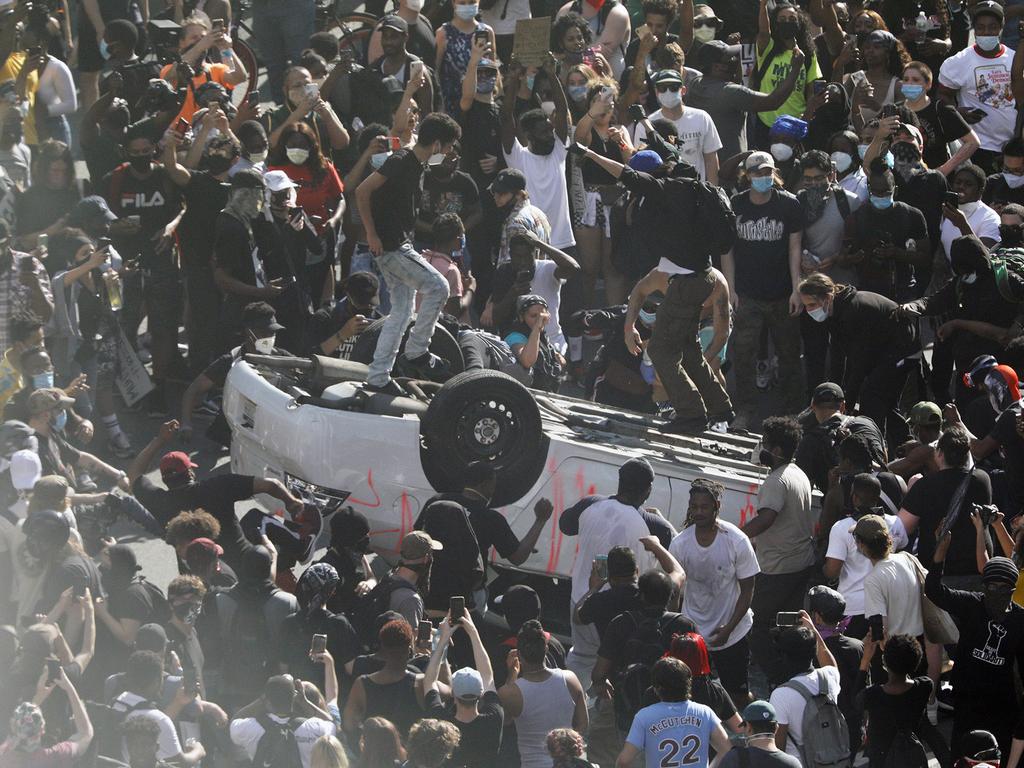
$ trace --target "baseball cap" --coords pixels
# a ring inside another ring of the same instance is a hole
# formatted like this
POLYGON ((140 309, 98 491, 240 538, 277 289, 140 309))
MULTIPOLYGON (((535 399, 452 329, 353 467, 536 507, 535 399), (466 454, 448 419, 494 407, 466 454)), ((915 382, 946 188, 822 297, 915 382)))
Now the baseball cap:
POLYGON ((136 633, 135 646, 135 650, 142 650, 163 653, 167 644, 167 639, 166 632, 160 624, 150 623, 141 626, 136 633))
POLYGON ((265 302, 254 302, 245 306, 242 315, 242 323, 245 328, 254 330, 273 331, 283 330, 285 328, 277 322, 275 312, 272 306, 265 302))
POLYGON ((921 426, 936 426, 941 424, 942 420, 942 412, 938 405, 932 402, 926 401, 921 401, 916 404, 910 409, 908 417, 911 424, 921 426))
POLYGON ((701 45, 697 52, 697 62, 701 69, 711 65, 738 56, 740 53, 740 46, 736 45, 729 45, 721 40, 713 39, 701 45))
POLYGON ((277 170, 264 173, 264 178, 266 185, 270 192, 274 193, 284 191, 288 189, 296 188, 298 185, 290 179, 284 171, 277 170))
POLYGON ((763 700, 756 700, 747 705, 742 712, 742 717, 745 722, 777 722, 777 717, 775 709, 770 702, 763 700))
POLYGON ((72 209, 69 213, 67 222, 69 226, 79 226, 101 219, 111 223, 119 218, 112 212, 104 198, 98 195, 92 195, 81 199, 72 209))
POLYGON ((237 171, 231 178, 230 185, 232 189, 240 189, 244 188, 261 190, 265 188, 264 176, 259 172, 252 168, 247 168, 237 171))
POLYGON ((670 69, 663 69, 655 73, 651 79, 654 85, 658 85, 664 83, 674 83, 682 84, 683 80, 681 75, 678 71, 670 69))
POLYGON ((825 585, 816 585, 809 590, 807 596, 807 608, 810 613, 817 612, 823 617, 837 615, 841 616, 845 613, 846 601, 841 593, 825 585))
POLYGON ((775 168, 775 164, 774 159, 771 154, 761 151, 755 151, 750 154, 744 162, 744 169, 747 171, 756 171, 766 167, 775 168))
POLYGON ((479 60, 477 65, 477 69, 492 69, 496 71, 499 67, 498 62, 492 59, 487 58, 483 58, 479 60))
POLYGON ((864 541, 876 541, 884 538, 888 533, 888 527, 884 518, 878 515, 865 515, 859 519, 853 529, 853 536, 864 541))
POLYGON ((10 461, 10 473, 13 487, 19 491, 31 491, 40 478, 42 469, 40 458, 36 452, 28 449, 22 449, 12 454, 10 461))
POLYGON ((521 191, 526 189, 526 177, 519 169, 507 168, 499 172, 489 187, 491 193, 504 193, 521 191))
POLYGON ((362 304, 379 303, 378 297, 380 282, 376 275, 369 272, 362 271, 352 273, 346 280, 344 284, 344 290, 362 304))
POLYGON ((987 14, 996 17, 1002 23, 1004 19, 1004 10, 1002 5, 992 0, 982 0, 974 6, 972 17, 972 21, 977 19, 980 15, 987 14))
POLYGON ((621 466, 618 473, 620 482, 633 487, 648 485, 654 482, 655 474, 649 462, 644 458, 631 458, 621 466))
POLYGON ((645 149, 634 154, 628 162, 629 167, 636 171, 648 173, 662 166, 663 162, 662 158, 653 150, 645 149))
POLYGON ((400 551, 400 556, 403 561, 423 559, 430 551, 439 551, 443 549, 443 545, 439 542, 433 539, 426 533, 422 531, 414 531, 407 534, 402 541, 400 551))
POLYGON ((901 133, 905 133, 911 136, 914 142, 919 149, 924 146, 924 140, 922 132, 915 126, 906 123, 902 123, 897 130, 897 134, 901 133))
POLYGON ((865 39, 865 44, 879 44, 891 49, 895 45, 897 41, 894 35, 886 30, 877 29, 870 32, 865 39))
POLYGON ((824 382, 815 388, 812 395, 812 403, 816 404, 823 403, 833 402, 837 403, 845 401, 845 395, 841 387, 837 384, 833 382, 824 382))
POLYGON ((70 485, 64 477, 57 475, 49 475, 40 478, 32 488, 32 494, 35 507, 39 507, 51 509, 63 509, 65 500, 70 490, 70 485))
POLYGON ((75 400, 67 396, 62 389, 52 387, 36 389, 30 396, 28 402, 28 406, 30 415, 36 415, 59 408, 65 408, 75 403, 75 400))
POLYGON ((212 562, 216 562, 216 571, 220 572, 220 565, 217 559, 222 555, 224 551, 222 547, 211 539, 204 537, 193 539, 186 548, 185 557, 186 563, 191 567, 196 566, 201 567, 212 562))
POLYGON ((483 684, 481 675, 476 669, 465 667, 453 673, 451 677, 451 685, 452 693, 455 698, 462 699, 471 698, 476 699, 483 695, 483 684))
POLYGON ((196 468, 198 465, 194 463, 186 453, 181 451, 174 451, 166 454, 162 457, 159 463, 159 469, 163 476, 184 474, 191 468, 196 468))
POLYGON ((529 586, 520 584, 509 587, 504 593, 495 598, 494 603, 500 607, 502 614, 512 633, 516 633, 525 621, 538 618, 541 614, 542 607, 540 598, 537 592, 529 586))
POLYGON ((408 33, 408 24, 404 19, 397 15, 392 14, 384 17, 381 23, 381 28, 390 28, 403 33, 408 33))

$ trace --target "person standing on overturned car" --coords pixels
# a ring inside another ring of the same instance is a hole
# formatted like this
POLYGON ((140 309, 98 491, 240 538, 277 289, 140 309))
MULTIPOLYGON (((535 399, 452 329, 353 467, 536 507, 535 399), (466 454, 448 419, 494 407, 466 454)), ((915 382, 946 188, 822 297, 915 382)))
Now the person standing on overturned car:
POLYGON ((367 379, 367 389, 399 396, 405 393, 391 376, 405 329, 413 312, 415 295, 418 291, 422 298, 420 310, 400 362, 400 369, 408 375, 440 380, 447 376, 448 363, 430 352, 429 345, 438 318, 448 298, 448 282, 412 246, 416 217, 416 198, 422 186, 424 166, 441 164, 462 132, 458 125, 448 114, 432 113, 421 122, 416 144, 410 149, 402 149, 393 153, 380 168, 365 179, 356 190, 357 205, 364 224, 368 246, 390 289, 391 310, 382 328, 367 379))

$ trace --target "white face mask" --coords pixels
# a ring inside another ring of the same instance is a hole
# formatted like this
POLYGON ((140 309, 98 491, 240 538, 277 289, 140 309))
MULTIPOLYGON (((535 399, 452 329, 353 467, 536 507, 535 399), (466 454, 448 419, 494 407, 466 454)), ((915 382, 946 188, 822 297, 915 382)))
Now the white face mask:
POLYGON ((1024 185, 1024 174, 1019 175, 1003 172, 1002 175, 1008 187, 1015 189, 1019 188, 1024 185))
POLYGON ((550 117, 555 111, 555 103, 552 101, 542 101, 541 104, 541 108, 546 115, 550 117))
POLYGON ((249 159, 253 164, 257 164, 261 163, 265 161, 268 153, 265 151, 260 152, 252 153, 249 154, 249 159))
POLYGON ((390 152, 385 152, 381 153, 375 153, 371 155, 370 162, 372 168, 379 169, 391 154, 390 152))
POLYGON ((409 10, 417 13, 421 11, 424 4, 424 0, 406 0, 406 5, 409 10))
POLYGON ((676 108, 680 106, 682 102, 682 95, 680 90, 673 91, 669 90, 664 92, 657 92, 657 99, 660 105, 665 108, 676 108))
POLYGON ((254 343, 254 348, 258 354, 266 355, 270 355, 273 350, 276 338, 275 336, 256 339, 254 343))
POLYGON ((976 35, 975 39, 977 47, 985 51, 991 51, 996 49, 1000 44, 1000 40, 999 36, 982 36, 976 35))
POLYGON ((962 276, 962 282, 966 284, 970 285, 975 283, 977 279, 977 273, 973 272, 966 275, 962 276))
POLYGON ((851 166, 853 162, 852 156, 850 154, 843 152, 832 152, 831 158, 839 173, 845 173, 851 166))
POLYGON ((443 153, 434 153, 429 156, 427 161, 427 165, 432 167, 436 167, 440 165, 444 162, 446 155, 443 153))
POLYGON ((702 43, 705 43, 715 38, 716 31, 713 26, 703 25, 694 27, 693 32, 694 39, 702 43))
POLYGON ((770 147, 770 151, 775 160, 782 162, 786 162, 793 157, 793 148, 789 145, 782 143, 773 143, 770 147))
POLYGON ((302 165, 309 159, 309 150, 301 148, 286 148, 286 156, 290 162, 296 165, 302 165))
POLYGON ((817 322, 824 322, 828 317, 827 311, 823 306, 811 310, 807 310, 807 314, 814 320, 817 322))

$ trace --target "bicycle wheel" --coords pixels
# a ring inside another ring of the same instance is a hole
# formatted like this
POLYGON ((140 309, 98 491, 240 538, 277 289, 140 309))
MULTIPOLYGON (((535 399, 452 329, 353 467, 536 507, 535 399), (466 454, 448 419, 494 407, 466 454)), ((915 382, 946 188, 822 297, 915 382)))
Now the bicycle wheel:
POLYGON ((370 36, 380 19, 370 14, 359 13, 337 18, 332 18, 325 30, 339 37, 339 49, 352 50, 354 59, 359 62, 364 62, 370 36))
POLYGON ((232 103, 237 107, 241 105, 258 82, 259 66, 254 50, 247 43, 236 37, 232 45, 235 55, 248 73, 248 77, 246 81, 235 86, 231 93, 232 103))

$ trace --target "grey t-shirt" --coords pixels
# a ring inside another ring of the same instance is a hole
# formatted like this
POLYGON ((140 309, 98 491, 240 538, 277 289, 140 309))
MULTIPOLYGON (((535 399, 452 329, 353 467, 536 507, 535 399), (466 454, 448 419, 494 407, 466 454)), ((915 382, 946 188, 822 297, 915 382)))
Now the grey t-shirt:
MULTIPOLYGON (((806 226, 803 235, 803 248, 816 256, 823 261, 834 258, 841 252, 845 233, 845 220, 840 211, 834 193, 829 199, 822 216, 815 222, 806 226)), ((853 268, 833 266, 825 271, 837 284, 854 284, 857 275, 853 268)), ((844 189, 839 190, 848 200, 850 213, 858 209, 862 203, 857 195, 844 189)))
MULTIPOLYGON (((801 768, 801 761, 782 751, 769 751, 756 747, 747 747, 746 750, 750 757, 749 768, 801 768)), ((740 759, 739 753, 743 748, 736 748, 727 753, 720 764, 720 768, 738 768, 745 765, 740 759)))
POLYGON ((723 146, 719 152, 720 162, 747 149, 746 130, 746 118, 757 92, 739 84, 706 77, 687 84, 688 90, 685 99, 687 106, 698 108, 708 112, 716 126, 723 146))
POLYGON ((788 463, 771 471, 760 488, 756 504, 757 509, 772 509, 778 514, 769 528, 755 538, 756 553, 762 572, 766 574, 778 575, 798 572, 813 565, 815 556, 814 547, 814 535, 815 517, 811 508, 811 484, 806 474, 794 463, 788 463))
POLYGON ((412 627, 417 627, 419 622, 423 617, 425 609, 424 602, 414 585, 396 577, 394 578, 409 588, 398 588, 391 592, 388 609, 400 613, 409 622, 412 627))

